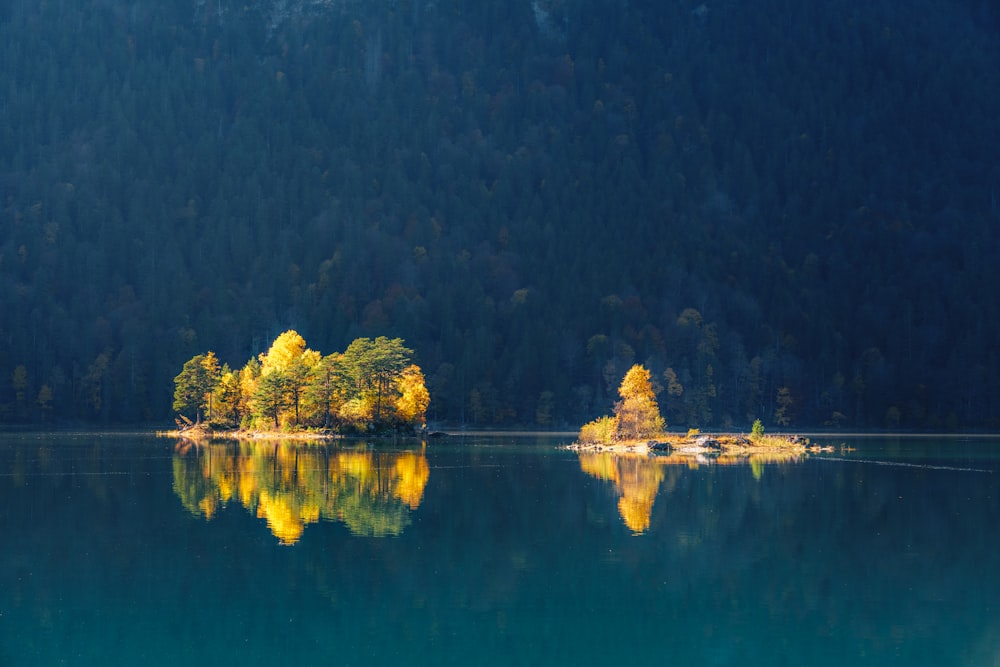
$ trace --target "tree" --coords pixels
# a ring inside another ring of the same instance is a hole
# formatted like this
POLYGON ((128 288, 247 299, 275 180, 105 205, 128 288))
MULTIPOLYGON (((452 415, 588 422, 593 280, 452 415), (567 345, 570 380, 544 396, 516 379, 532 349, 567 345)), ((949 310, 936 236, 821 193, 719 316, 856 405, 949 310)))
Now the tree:
MULTIPOLYGON (((294 425, 299 425, 301 399, 306 389, 312 368, 320 361, 320 354, 306 348, 305 340, 295 330, 288 330, 279 335, 272 344, 268 351, 261 359, 261 375, 262 379, 276 373, 280 376, 268 380, 268 385, 263 390, 258 386, 258 392, 264 392, 258 395, 258 400, 263 400, 267 406, 267 414, 271 415, 272 411, 291 407, 294 412, 293 421, 294 425), (273 394, 280 386, 287 395, 279 398, 273 394)), ((279 415, 275 414, 275 425, 277 426, 279 415)))
POLYGON ((620 400, 616 403, 613 417, 604 416, 582 427, 579 436, 580 442, 609 444, 614 441, 630 441, 655 438, 662 434, 666 426, 665 421, 660 414, 655 395, 655 391, 650 380, 650 372, 639 364, 632 366, 623 379, 619 388, 620 400))
POLYGON ((330 428, 333 415, 337 414, 345 401, 348 393, 350 380, 346 375, 341 359, 343 355, 338 353, 322 356, 312 368, 306 385, 304 398, 324 428, 330 428))
POLYGON ((15 397, 18 404, 23 404, 25 400, 25 393, 28 386, 28 377, 25 365, 16 366, 11 375, 11 380, 12 386, 15 391, 15 397))
POLYGON ((217 412, 220 416, 216 418, 233 426, 238 426, 241 420, 242 412, 240 373, 230 370, 228 364, 223 364, 215 391, 217 395, 217 412))
POLYGON ((28 378, 26 368, 23 364, 16 366, 11 375, 11 382, 14 389, 18 416, 23 418, 25 414, 26 393, 28 386, 28 378))
POLYGON ((95 414, 106 413, 109 407, 105 399, 108 392, 109 372, 111 349, 106 349, 98 355, 89 366, 80 383, 80 390, 83 395, 85 405, 93 410, 95 414))
POLYGON ((267 373, 273 370, 286 370, 306 349, 305 340, 295 330, 288 330, 279 335, 273 342, 268 351, 261 359, 262 373, 267 373))
POLYGON ((536 423, 542 427, 550 427, 552 424, 552 414, 554 406, 554 400, 555 396, 553 392, 547 390, 540 393, 536 409, 536 423))
POLYGON ((280 428, 280 415, 282 410, 287 407, 288 385, 287 374, 283 371, 273 369, 268 372, 263 372, 258 380, 253 398, 254 411, 256 416, 269 418, 273 420, 274 429, 280 428))
POLYGON ((382 398, 389 393, 395 381, 409 364, 409 356, 413 353, 412 349, 406 348, 400 338, 391 339, 381 336, 373 340, 366 338, 359 338, 353 341, 343 355, 344 363, 356 386, 363 393, 370 394, 374 400, 374 421, 379 422, 382 418, 382 398))
POLYGON ((286 383, 286 388, 289 394, 289 401, 294 411, 294 422, 296 426, 300 423, 300 406, 302 398, 306 391, 312 371, 318 364, 321 358, 319 353, 308 349, 291 361, 285 371, 286 383))
POLYGON ((245 421, 248 426, 254 412, 254 399, 261 374, 261 367, 259 361, 255 358, 251 358, 239 372, 239 410, 241 417, 240 425, 243 426, 245 421))
POLYGON ((200 422, 202 410, 206 407, 206 400, 211 387, 209 380, 208 371, 204 363, 206 355, 199 354, 186 361, 182 370, 174 379, 175 386, 173 408, 177 412, 181 414, 194 413, 196 422, 200 422))
POLYGON ((419 366, 412 364, 403 370, 396 382, 397 389, 399 393, 395 407, 396 417, 401 423, 422 426, 426 423, 426 411, 430 402, 430 396, 425 386, 424 377, 419 366))
POLYGON ((217 357, 212 351, 208 351, 204 356, 201 363, 204 367, 207 386, 206 394, 207 414, 207 418, 210 423, 213 419, 214 399, 216 388, 221 376, 221 371, 217 357))
POLYGON ((794 404, 794 398, 791 393, 791 391, 786 385, 778 389, 776 400, 778 407, 774 413, 775 423, 780 426, 789 426, 793 418, 794 404))
POLYGON ((665 422, 660 414, 655 395, 650 379, 650 372, 638 363, 627 372, 619 388, 621 399, 615 406, 615 413, 617 420, 617 438, 621 440, 635 440, 659 437, 665 428, 665 422))
POLYGON ((41 415, 41 419, 44 423, 48 415, 52 409, 51 403, 53 398, 53 392, 51 388, 48 384, 43 384, 40 388, 36 402, 39 406, 41 415))

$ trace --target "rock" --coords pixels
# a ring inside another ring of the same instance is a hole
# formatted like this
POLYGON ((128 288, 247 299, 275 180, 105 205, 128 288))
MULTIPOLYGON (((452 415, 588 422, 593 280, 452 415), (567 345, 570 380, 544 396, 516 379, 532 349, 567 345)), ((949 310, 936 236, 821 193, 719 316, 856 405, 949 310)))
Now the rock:
POLYGON ((718 440, 709 436, 700 436, 695 441, 698 447, 705 449, 716 450, 722 450, 722 443, 718 440))
POLYGON ((659 441, 654 441, 647 442, 647 448, 652 451, 664 452, 668 452, 672 450, 672 446, 669 442, 659 441))

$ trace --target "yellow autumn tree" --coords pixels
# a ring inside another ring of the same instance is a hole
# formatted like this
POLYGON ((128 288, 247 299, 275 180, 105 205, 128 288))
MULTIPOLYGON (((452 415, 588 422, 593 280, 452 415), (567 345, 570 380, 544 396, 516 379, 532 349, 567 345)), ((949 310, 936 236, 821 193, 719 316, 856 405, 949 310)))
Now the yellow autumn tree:
POLYGON ((615 413, 617 420, 616 436, 618 440, 636 440, 660 437, 666 425, 664 419, 660 414, 654 390, 650 380, 650 372, 641 365, 635 364, 627 372, 619 388, 620 401, 615 405, 615 413))
POLYGON ((288 330, 279 335, 274 341, 266 354, 261 355, 261 375, 274 371, 284 371, 290 366, 292 362, 304 352, 306 348, 305 340, 295 330, 288 330))
POLYGON ((666 427, 665 421, 660 414, 654 389, 650 379, 650 372, 641 365, 636 364, 626 373, 619 388, 620 399, 615 405, 614 416, 604 416, 583 426, 578 437, 579 442, 586 443, 609 444, 614 441, 626 442, 660 437, 666 427))
POLYGON ((254 404, 252 399, 255 395, 260 374, 260 364, 256 358, 251 358, 247 363, 238 373, 238 385, 239 389, 237 401, 240 417, 240 426, 247 426, 251 423, 254 404))
POLYGON ((293 330, 288 330, 277 337, 266 354, 261 356, 261 381, 257 387, 257 396, 258 410, 274 416, 275 427, 287 408, 291 408, 291 414, 287 416, 296 426, 300 423, 300 407, 312 369, 320 362, 321 356, 318 352, 306 348, 306 343, 302 336, 293 330))
POLYGON ((397 388, 400 394, 395 405, 397 418, 401 423, 423 426, 426 422, 426 411, 430 402, 430 396, 425 384, 424 376, 419 366, 412 364, 403 370, 396 382, 397 388))

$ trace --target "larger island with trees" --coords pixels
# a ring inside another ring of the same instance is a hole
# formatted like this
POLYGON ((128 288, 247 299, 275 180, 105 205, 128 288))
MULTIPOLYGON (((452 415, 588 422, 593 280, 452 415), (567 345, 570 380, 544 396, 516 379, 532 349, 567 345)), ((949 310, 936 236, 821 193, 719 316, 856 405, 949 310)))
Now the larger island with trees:
POLYGON ((173 408, 178 414, 178 428, 185 433, 239 434, 288 433, 302 432, 317 435, 412 431, 423 427, 430 398, 421 369, 410 360, 414 350, 406 348, 401 338, 357 338, 343 352, 324 355, 307 347, 304 339, 293 329, 278 335, 267 352, 252 358, 239 370, 220 362, 212 350, 188 359, 174 381, 175 386, 173 408))

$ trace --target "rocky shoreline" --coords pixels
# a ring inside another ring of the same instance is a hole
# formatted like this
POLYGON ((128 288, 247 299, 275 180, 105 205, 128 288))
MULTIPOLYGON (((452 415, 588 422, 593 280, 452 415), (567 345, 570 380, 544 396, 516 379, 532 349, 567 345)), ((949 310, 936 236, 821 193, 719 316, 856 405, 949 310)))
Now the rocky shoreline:
POLYGON ((237 440, 300 440, 304 441, 335 440, 343 439, 344 435, 328 431, 296 431, 292 432, 272 431, 216 430, 200 424, 189 428, 157 432, 157 436, 198 440, 224 439, 237 440))
POLYGON ((569 450, 581 452, 603 452, 629 454, 667 455, 676 454, 698 456, 705 456, 726 454, 731 455, 747 455, 767 453, 802 454, 809 452, 832 451, 832 447, 826 447, 810 444, 809 439, 798 435, 769 435, 756 437, 739 434, 703 434, 681 435, 664 435, 654 440, 607 443, 586 443, 576 442, 567 446, 569 450))

